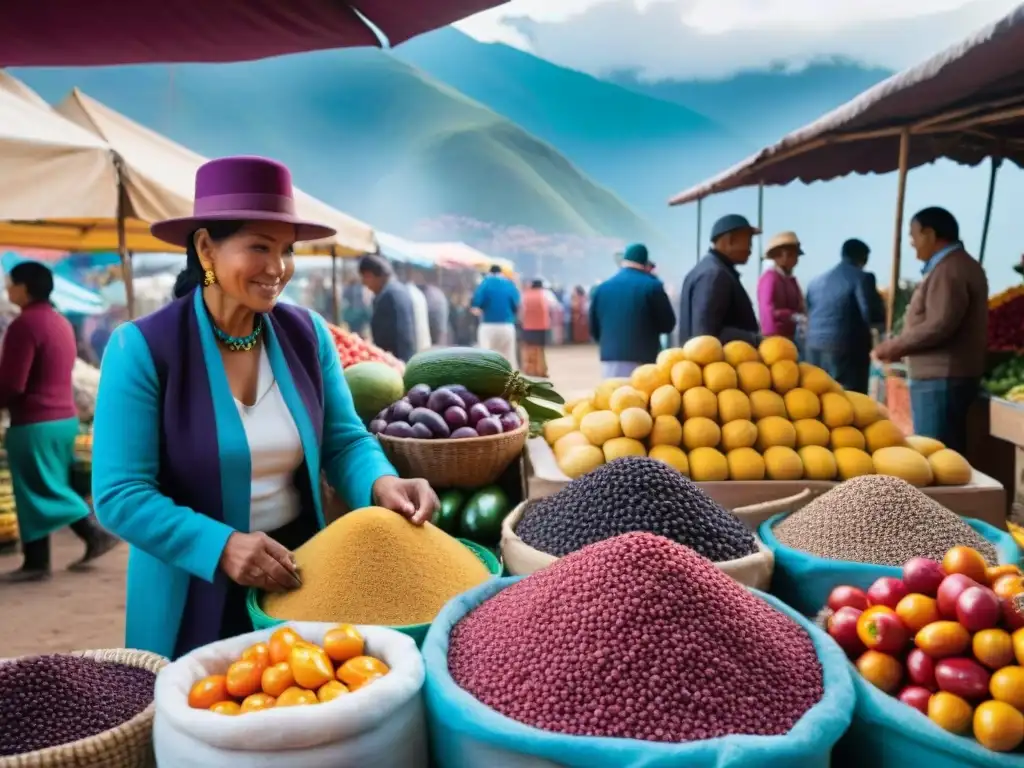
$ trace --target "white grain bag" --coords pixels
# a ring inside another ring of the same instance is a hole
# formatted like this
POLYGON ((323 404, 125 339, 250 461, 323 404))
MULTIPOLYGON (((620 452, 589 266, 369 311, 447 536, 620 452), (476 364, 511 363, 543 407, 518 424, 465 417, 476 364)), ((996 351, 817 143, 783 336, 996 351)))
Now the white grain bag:
MULTIPOLYGON (((519 538, 515 531, 527 508, 531 502, 527 501, 520 504, 505 517, 502 524, 501 548, 503 561, 509 574, 516 576, 526 576, 547 567, 558 560, 559 558, 531 547, 519 538)), ((771 551, 760 541, 755 532, 754 536, 758 551, 742 558, 716 563, 717 567, 735 580, 744 585, 765 591, 769 588, 774 567, 774 557, 771 551)))
POLYGON ((774 516, 783 512, 793 512, 803 507, 817 495, 810 488, 806 488, 798 494, 792 496, 748 506, 738 507, 732 510, 734 515, 740 519, 749 529, 756 532, 762 523, 774 516))
MULTIPOLYGON (((428 768, 428 750, 421 690, 424 680, 424 665, 413 638, 382 627, 358 626, 366 642, 366 653, 384 661, 391 668, 388 674, 356 692, 322 704, 265 710, 230 717, 188 707, 187 698, 192 685, 206 675, 221 674, 250 645, 267 640, 277 627, 217 642, 196 650, 166 667, 157 678, 155 694, 154 746, 158 768, 282 768, 428 768)), ((306 640, 319 644, 333 624, 294 622, 287 624, 306 640)))

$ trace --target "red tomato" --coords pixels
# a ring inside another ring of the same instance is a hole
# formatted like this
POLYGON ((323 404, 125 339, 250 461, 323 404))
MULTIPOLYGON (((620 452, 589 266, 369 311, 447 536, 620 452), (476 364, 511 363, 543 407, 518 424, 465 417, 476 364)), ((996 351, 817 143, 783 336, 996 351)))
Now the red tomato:
POLYGON ((868 649, 888 653, 895 653, 903 650, 908 641, 909 637, 906 627, 893 609, 883 606, 873 606, 858 616, 857 633, 861 641, 868 649))

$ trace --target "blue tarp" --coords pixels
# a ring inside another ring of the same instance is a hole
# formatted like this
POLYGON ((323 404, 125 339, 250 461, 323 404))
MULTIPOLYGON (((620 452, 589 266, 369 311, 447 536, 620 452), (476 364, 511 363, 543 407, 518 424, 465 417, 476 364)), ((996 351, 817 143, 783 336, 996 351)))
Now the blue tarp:
MULTIPOLYGON (((107 304, 101 296, 55 273, 54 278, 54 291, 50 299, 60 312, 65 314, 96 315, 104 313, 107 309, 107 304)), ((0 263, 5 273, 18 264, 25 261, 32 261, 12 252, 6 252, 0 258, 0 263)))

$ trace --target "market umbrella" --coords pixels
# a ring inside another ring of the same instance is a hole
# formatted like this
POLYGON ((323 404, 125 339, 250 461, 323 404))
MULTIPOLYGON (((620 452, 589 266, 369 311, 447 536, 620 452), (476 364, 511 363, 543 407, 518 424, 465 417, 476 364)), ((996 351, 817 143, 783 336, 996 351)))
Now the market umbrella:
MULTIPOLYGON (((107 308, 106 302, 97 294, 55 273, 54 278, 54 290, 50 300, 62 314, 96 315, 104 313, 107 308)), ((6 252, 0 258, 0 265, 5 273, 19 263, 32 260, 13 252, 6 252)))
POLYGON ((0 66, 87 66, 144 63, 243 61, 314 50, 361 46, 396 45, 410 38, 503 3, 498 0, 362 0, 356 5, 330 0, 96 0, 86 3, 60 0, 5 3, 0 31, 0 66))

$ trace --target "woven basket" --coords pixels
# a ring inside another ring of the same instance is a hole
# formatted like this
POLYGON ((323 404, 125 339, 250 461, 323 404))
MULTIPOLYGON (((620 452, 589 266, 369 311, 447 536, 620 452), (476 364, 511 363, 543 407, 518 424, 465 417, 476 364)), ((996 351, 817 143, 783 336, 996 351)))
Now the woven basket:
POLYGON ((377 434, 384 452, 403 478, 416 477, 426 479, 434 488, 475 488, 495 482, 513 461, 520 456, 527 440, 529 429, 529 422, 524 418, 523 424, 516 430, 498 435, 459 439, 433 439, 399 438, 377 434))
MULTIPOLYGON (((152 768, 156 765, 152 742, 152 730, 155 708, 151 702, 141 713, 115 728, 81 740, 24 754, 0 758, 0 768, 152 768)), ((146 669, 156 674, 169 663, 167 659, 152 653, 128 649, 110 649, 74 652, 70 655, 146 669)))

